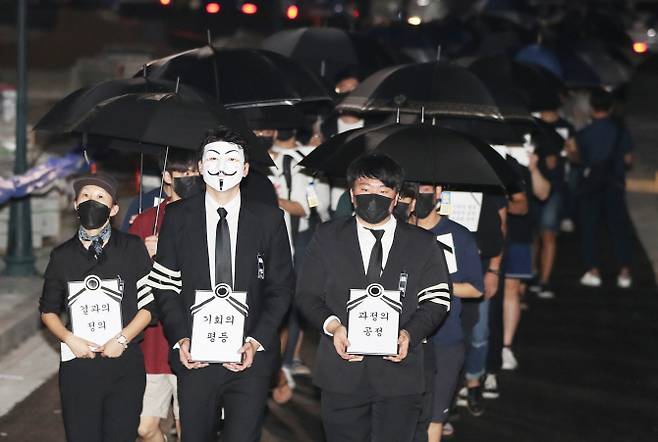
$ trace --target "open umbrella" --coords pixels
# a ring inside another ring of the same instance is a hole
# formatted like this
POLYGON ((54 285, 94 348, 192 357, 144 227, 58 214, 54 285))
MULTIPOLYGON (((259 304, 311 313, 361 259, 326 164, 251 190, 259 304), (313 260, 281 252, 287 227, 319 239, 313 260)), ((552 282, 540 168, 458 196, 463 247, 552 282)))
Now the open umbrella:
MULTIPOLYGON (((146 67, 146 77, 171 80, 179 78, 182 83, 196 87, 213 96, 227 108, 253 107, 273 105, 309 105, 326 106, 332 104, 332 98, 321 80, 298 62, 273 52, 256 49, 217 49, 208 45, 149 62, 146 67)), ((140 71, 135 76, 144 76, 144 72, 140 71)))
POLYGON ((251 161, 272 165, 271 159, 252 132, 244 127, 243 123, 220 107, 194 101, 188 101, 175 93, 145 93, 141 94, 127 94, 104 101, 94 107, 74 128, 74 132, 109 138, 122 142, 195 150, 199 149, 208 130, 222 126, 226 126, 238 131, 245 140, 249 149, 251 161))
POLYGON ((336 107, 340 110, 360 112, 400 112, 443 116, 499 119, 503 118, 493 98, 485 86, 476 75, 465 68, 442 62, 429 62, 402 65, 380 70, 366 79, 336 107))
POLYGON ((563 87, 560 80, 543 67, 536 65, 529 65, 516 62, 511 58, 505 55, 492 56, 479 58, 470 64, 470 69, 479 75, 490 91, 499 106, 511 105, 513 109, 500 109, 504 116, 522 111, 523 113, 560 108, 561 104, 559 94, 563 87), (519 109, 520 105, 524 110, 519 109))
POLYGON ((58 133, 69 133, 72 129, 93 107, 101 102, 114 97, 130 93, 169 92, 176 92, 190 100, 204 101, 209 97, 194 88, 183 85, 176 86, 176 82, 158 79, 148 79, 140 77, 135 78, 105 81, 86 87, 77 90, 58 101, 36 124, 35 130, 40 130, 58 133))
POLYGON ((322 171, 331 176, 344 176, 348 166, 356 157, 368 152, 375 152, 388 155, 401 165, 404 170, 406 180, 448 185, 455 189, 472 190, 506 189, 512 191, 517 189, 518 176, 508 165, 506 161, 488 145, 470 136, 451 130, 425 124, 394 124, 370 128, 358 129, 333 137, 309 154, 299 165, 322 171))
POLYGON ((301 62, 314 72, 327 80, 328 84, 333 84, 333 80, 339 71, 346 68, 359 65, 359 60, 355 47, 348 33, 342 29, 328 27, 324 28, 302 28, 280 31, 271 35, 263 41, 262 48, 285 56, 301 62))

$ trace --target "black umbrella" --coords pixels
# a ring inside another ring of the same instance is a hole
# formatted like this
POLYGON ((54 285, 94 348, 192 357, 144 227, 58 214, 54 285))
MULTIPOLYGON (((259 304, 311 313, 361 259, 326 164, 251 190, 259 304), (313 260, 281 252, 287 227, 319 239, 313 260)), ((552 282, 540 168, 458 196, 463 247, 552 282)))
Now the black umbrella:
MULTIPOLYGON (((148 78, 175 80, 179 78, 182 83, 196 87, 213 96, 228 108, 253 107, 273 105, 286 105, 303 104, 323 106, 332 105, 332 98, 321 80, 299 63, 274 52, 255 49, 216 49, 211 46, 204 46, 150 62, 145 69, 148 78)), ((142 76, 145 74, 141 71, 135 76, 142 76)))
POLYGON ((58 133, 67 133, 95 106, 105 100, 121 95, 132 93, 165 92, 173 92, 177 90, 178 94, 190 100, 204 101, 207 96, 191 87, 181 85, 177 86, 175 82, 158 79, 146 79, 142 77, 126 79, 105 81, 76 90, 59 101, 43 116, 35 126, 35 130, 40 130, 58 133))
POLYGON ((407 64, 381 70, 366 79, 336 107, 340 110, 362 112, 386 112, 423 113, 429 115, 499 119, 503 118, 491 94, 477 76, 465 68, 441 62, 428 62, 430 63, 407 64))
POLYGON ((275 106, 255 107, 249 108, 229 109, 228 112, 235 115, 246 123, 249 128, 253 130, 274 129, 297 129, 303 127, 307 122, 303 113, 296 106, 280 105, 275 106))
POLYGON ((528 104, 523 95, 517 88, 511 75, 503 70, 496 70, 487 57, 476 61, 470 65, 469 69, 477 75, 490 92, 501 112, 505 120, 531 120, 532 118, 528 104))
POLYGON ((505 160, 488 145, 470 136, 451 130, 425 124, 394 124, 372 128, 358 129, 333 137, 309 154, 299 165, 322 171, 331 176, 344 176, 348 166, 356 157, 368 152, 375 152, 388 155, 400 164, 405 171, 405 180, 448 185, 455 189, 474 190, 506 189, 513 192, 517 189, 518 175, 510 168, 505 160))
POLYGON ((325 28, 301 28, 281 31, 273 34, 263 41, 262 48, 285 56, 301 62, 314 72, 327 80, 328 84, 332 84, 336 74, 343 69, 358 65, 359 59, 354 45, 348 33, 342 29, 327 27, 325 28))
POLYGON ((470 69, 476 73, 483 81, 491 92, 505 117, 520 111, 525 114, 529 112, 559 108, 561 104, 559 94, 563 87, 560 80, 548 71, 537 65, 527 65, 516 62, 506 55, 499 55, 479 58, 470 64, 470 69))
POLYGON ((251 160, 272 166, 271 159, 252 132, 245 128, 243 123, 218 106, 187 100, 174 93, 145 93, 143 94, 128 94, 106 100, 93 108, 84 119, 75 126, 73 132, 111 138, 120 142, 128 142, 132 144, 141 144, 165 146, 190 150, 198 150, 208 130, 222 126, 227 126, 239 132, 246 141, 251 160))

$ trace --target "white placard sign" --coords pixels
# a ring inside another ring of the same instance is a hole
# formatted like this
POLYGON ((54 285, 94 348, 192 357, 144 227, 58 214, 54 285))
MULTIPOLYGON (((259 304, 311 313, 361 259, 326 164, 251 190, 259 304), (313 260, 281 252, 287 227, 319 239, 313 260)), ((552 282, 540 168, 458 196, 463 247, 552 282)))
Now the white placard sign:
MULTIPOLYGON (((95 275, 89 275, 82 281, 73 281, 68 283, 68 296, 67 301, 73 334, 76 336, 101 346, 121 333, 123 327, 121 311, 121 303, 123 295, 123 281, 119 279, 102 279, 95 275)), ((75 357, 66 344, 61 345, 62 353, 62 360, 67 361, 75 357)))
POLYGON ((247 292, 234 292, 228 284, 222 283, 216 286, 214 290, 196 290, 195 303, 190 309, 192 317, 192 329, 190 353, 193 361, 213 363, 227 363, 231 362, 240 363, 243 356, 238 352, 244 343, 245 320, 248 315, 247 292))
POLYGON ((378 355, 387 356, 396 355, 398 351, 399 323, 399 318, 402 307, 399 290, 384 290, 383 286, 375 283, 370 285, 365 289, 350 289, 350 298, 347 304, 348 316, 348 339, 350 343, 347 349, 347 353, 359 355, 378 355))
POLYGON ((456 251, 455 251, 453 235, 450 233, 446 233, 448 234, 438 235, 436 240, 441 243, 444 254, 450 275, 457 272, 458 268, 456 257, 456 251))
POLYGON ((472 232, 476 232, 479 225, 480 214, 482 206, 483 194, 479 192, 470 192, 452 191, 450 192, 442 192, 442 199, 441 206, 444 206, 444 199, 449 200, 449 213, 446 213, 450 220, 456 222, 465 227, 472 232), (449 194, 444 196, 447 193, 449 194))

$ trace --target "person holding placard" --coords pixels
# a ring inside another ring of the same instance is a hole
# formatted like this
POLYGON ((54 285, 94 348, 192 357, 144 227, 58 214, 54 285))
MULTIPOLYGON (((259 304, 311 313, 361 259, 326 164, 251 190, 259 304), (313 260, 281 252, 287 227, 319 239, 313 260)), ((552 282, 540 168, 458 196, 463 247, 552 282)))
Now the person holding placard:
POLYGON ((174 350, 169 358, 178 377, 178 385, 182 439, 187 442, 206 442, 214 440, 221 406, 224 411, 224 423, 221 434, 222 441, 256 441, 260 439, 268 390, 279 352, 278 330, 290 305, 294 282, 289 242, 282 210, 261 203, 245 200, 240 191, 240 183, 249 171, 247 144, 240 134, 224 126, 209 131, 200 149, 199 171, 205 183, 205 193, 170 204, 159 235, 158 248, 149 282, 154 288, 166 337, 174 350))
POLYGON ((44 276, 44 285, 39 307, 44 324, 61 342, 62 358, 59 374, 59 382, 65 431, 68 442, 109 441, 135 441, 145 385, 145 373, 143 357, 138 344, 142 331, 151 321, 155 307, 153 293, 145 282, 152 265, 145 246, 139 239, 111 227, 110 218, 118 213, 119 208, 116 203, 117 181, 103 172, 78 178, 73 184, 76 197, 74 206, 81 223, 77 235, 54 249, 44 276), (65 326, 59 317, 64 307, 68 310, 70 323, 65 326))
POLYGON ((451 287, 444 255, 432 234, 405 223, 398 223, 392 215, 403 180, 403 173, 399 165, 387 156, 372 154, 357 158, 348 168, 347 177, 356 216, 336 219, 320 226, 312 239, 298 277, 296 295, 297 306, 312 326, 323 331, 316 357, 313 382, 322 389, 321 411, 327 442, 368 440, 404 442, 412 441, 421 407, 425 385, 422 341, 434 333, 450 309, 451 287))

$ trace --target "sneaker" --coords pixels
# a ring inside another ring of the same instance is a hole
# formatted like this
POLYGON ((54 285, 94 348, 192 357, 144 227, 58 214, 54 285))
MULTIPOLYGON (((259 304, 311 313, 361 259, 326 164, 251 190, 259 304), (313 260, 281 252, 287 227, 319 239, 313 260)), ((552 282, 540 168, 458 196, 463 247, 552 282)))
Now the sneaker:
POLYGON ((543 299, 553 299, 555 298, 555 294, 551 288, 547 283, 543 283, 541 284, 540 285, 540 289, 537 294, 538 298, 543 299))
POLYGON ((617 287, 623 289, 627 289, 631 287, 632 283, 632 277, 628 274, 619 274, 617 278, 617 287))
POLYGON ((294 358, 292 364, 290 367, 290 371, 292 375, 296 376, 297 375, 310 375, 311 371, 309 367, 305 365, 301 359, 294 358))
POLYGON ((515 357, 512 351, 509 347, 504 347, 502 351, 502 370, 514 370, 518 368, 518 362, 515 357))
POLYGON ((466 407, 468 406, 467 401, 468 394, 467 389, 466 387, 463 387, 459 390, 456 402, 456 406, 461 407, 466 407))
POLYGON ((560 229, 561 231, 566 233, 570 233, 574 232, 575 228, 574 222, 570 219, 566 218, 561 221, 560 225, 560 229))
POLYGON ((581 277, 580 282, 581 285, 591 287, 600 287, 602 283, 600 276, 588 271, 581 277))
POLYGON ((478 386, 478 387, 467 388, 467 407, 469 411, 473 416, 477 417, 481 416, 484 412, 484 406, 482 394, 482 387, 478 386))
POLYGON ((495 374, 487 374, 484 381, 483 388, 484 386, 482 396, 486 399, 497 399, 500 394, 497 381, 497 378, 495 374))

